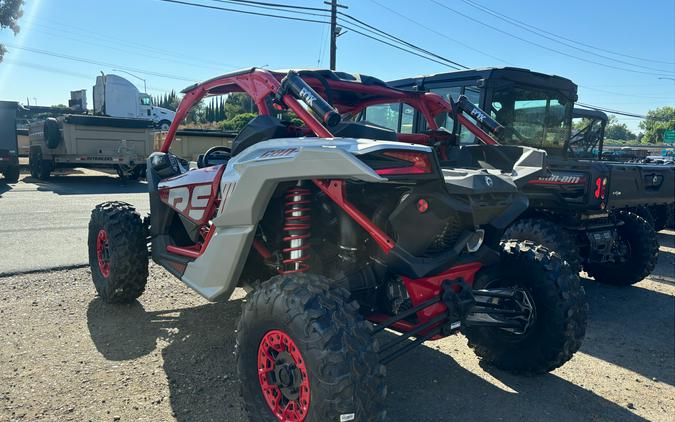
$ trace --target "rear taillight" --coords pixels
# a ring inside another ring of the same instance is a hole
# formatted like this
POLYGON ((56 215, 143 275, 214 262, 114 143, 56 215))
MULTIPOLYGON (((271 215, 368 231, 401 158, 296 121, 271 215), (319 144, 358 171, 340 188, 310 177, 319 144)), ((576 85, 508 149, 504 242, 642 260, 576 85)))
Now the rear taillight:
POLYGON ((376 173, 380 175, 394 175, 417 174, 428 174, 432 173, 432 165, 429 153, 410 151, 387 151, 382 153, 382 155, 388 157, 408 163, 407 165, 397 165, 396 167, 376 169, 376 173))
POLYGON ((595 186, 594 197, 597 199, 602 199, 604 200, 606 196, 607 184, 608 181, 607 178, 602 178, 598 177, 595 181, 595 186))

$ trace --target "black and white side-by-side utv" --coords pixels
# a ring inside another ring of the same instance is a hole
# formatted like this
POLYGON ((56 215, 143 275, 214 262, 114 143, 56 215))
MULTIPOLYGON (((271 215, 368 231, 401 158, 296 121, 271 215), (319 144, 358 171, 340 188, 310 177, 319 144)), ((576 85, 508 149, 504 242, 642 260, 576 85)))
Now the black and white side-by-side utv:
POLYGON ((89 254, 94 284, 102 299, 113 304, 133 301, 144 292, 148 275, 148 242, 153 260, 209 300, 227 300, 236 286, 250 288, 236 334, 238 371, 246 408, 252 421, 385 421, 385 365, 423 342, 462 332, 480 358, 494 366, 518 373, 542 373, 561 366, 579 349, 586 327, 587 304, 577 276, 556 253, 530 241, 500 241, 505 228, 529 207, 518 187, 542 174, 546 152, 526 147, 495 148, 493 138, 435 94, 394 89, 375 78, 329 71, 276 72, 254 68, 222 76, 187 88, 163 147, 148 158, 147 169, 152 214, 144 221, 129 203, 106 202, 93 209, 89 230, 89 254), (169 150, 175 133, 190 108, 205 97, 245 91, 255 103, 260 114, 241 131, 230 148, 216 147, 206 151, 197 169, 189 170, 169 150), (445 168, 432 145, 446 143, 447 131, 434 125, 434 116, 449 112, 485 143, 467 149, 485 169, 445 168), (423 134, 401 133, 369 123, 361 114, 367 106, 403 101, 429 118, 429 130, 423 134), (293 112, 304 124, 298 127, 286 120, 293 112))

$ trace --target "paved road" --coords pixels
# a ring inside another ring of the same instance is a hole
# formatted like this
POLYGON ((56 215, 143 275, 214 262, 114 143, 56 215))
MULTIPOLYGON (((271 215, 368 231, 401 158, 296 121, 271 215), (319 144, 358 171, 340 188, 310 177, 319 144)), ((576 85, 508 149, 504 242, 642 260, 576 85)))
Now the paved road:
POLYGON ((0 180, 0 274, 83 264, 87 263, 87 228, 90 210, 98 203, 109 200, 119 200, 132 203, 144 216, 149 210, 146 184, 130 182, 127 186, 123 186, 117 177, 90 170, 83 170, 55 176, 45 182, 34 179, 26 175, 17 183, 8 185, 0 180))

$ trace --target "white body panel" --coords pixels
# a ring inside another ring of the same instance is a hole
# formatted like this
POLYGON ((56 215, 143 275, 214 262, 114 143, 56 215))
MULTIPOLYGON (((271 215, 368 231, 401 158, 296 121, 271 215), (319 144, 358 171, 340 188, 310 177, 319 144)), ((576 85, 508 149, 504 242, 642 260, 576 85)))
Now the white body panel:
POLYGON ((396 148, 432 152, 429 147, 401 143, 343 138, 329 139, 307 138, 292 138, 288 139, 276 139, 255 144, 242 152, 229 161, 221 179, 221 206, 212 222, 217 228, 204 254, 188 264, 182 278, 184 282, 209 300, 222 295, 229 296, 236 286, 250 249, 257 225, 263 216, 268 203, 278 184, 285 181, 335 178, 357 180, 374 183, 382 183, 387 181, 354 156, 376 150, 396 148))

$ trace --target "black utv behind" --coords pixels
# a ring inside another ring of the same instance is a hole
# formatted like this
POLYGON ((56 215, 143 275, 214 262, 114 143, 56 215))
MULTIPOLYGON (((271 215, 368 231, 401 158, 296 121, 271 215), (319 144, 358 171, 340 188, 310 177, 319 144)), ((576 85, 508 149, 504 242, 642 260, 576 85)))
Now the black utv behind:
MULTIPOLYGON (((567 79, 516 68, 489 68, 410 78, 389 82, 394 87, 436 92, 451 100, 459 98, 457 105, 475 103, 506 129, 500 135, 502 144, 525 145, 545 149, 549 154, 550 174, 528 183, 523 189, 530 201, 530 209, 505 232, 505 238, 531 240, 557 251, 577 269, 583 269, 598 281, 619 285, 634 284, 650 274, 655 267, 658 254, 658 244, 655 231, 646 219, 631 211, 652 201, 658 203, 672 201, 672 176, 655 179, 649 169, 588 160, 575 155, 576 144, 570 142, 573 105, 577 98, 577 86, 567 79)), ((448 159, 464 166, 468 165, 464 146, 474 144, 474 136, 460 126, 448 115, 438 115, 438 123, 452 132, 454 146, 448 152, 448 159)), ((412 130, 419 133, 427 130, 420 115, 414 117, 412 130)))

